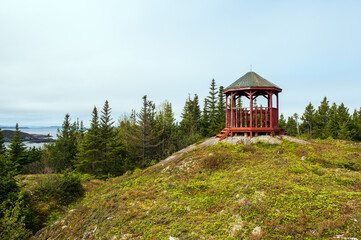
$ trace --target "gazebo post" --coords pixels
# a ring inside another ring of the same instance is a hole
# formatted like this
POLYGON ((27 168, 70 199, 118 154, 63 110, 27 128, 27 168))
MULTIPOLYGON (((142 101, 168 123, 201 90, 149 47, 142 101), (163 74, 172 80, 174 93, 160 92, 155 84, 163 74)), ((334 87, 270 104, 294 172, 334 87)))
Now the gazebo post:
MULTIPOLYGON (((252 128, 253 126, 253 96, 252 98, 253 93, 251 92, 249 93, 250 103, 250 122, 249 127, 252 128)), ((251 134, 252 136, 252 133, 251 134)))
POLYGON ((228 120, 228 94, 226 94, 226 104, 225 109, 226 107, 225 112, 226 112, 225 116, 226 114, 226 120, 225 118, 226 123, 225 126, 227 129, 229 125, 228 120))
POLYGON ((270 107, 271 105, 270 114, 270 125, 272 129, 274 127, 273 120, 273 105, 272 98, 273 92, 271 92, 270 99, 270 107))

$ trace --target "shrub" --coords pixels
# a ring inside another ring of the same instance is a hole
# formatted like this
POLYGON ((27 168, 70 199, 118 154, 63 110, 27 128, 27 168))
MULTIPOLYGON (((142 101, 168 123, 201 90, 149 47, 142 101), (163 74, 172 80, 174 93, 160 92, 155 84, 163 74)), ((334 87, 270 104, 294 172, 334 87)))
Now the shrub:
POLYGON ((49 198, 57 201, 61 205, 65 205, 69 204, 73 202, 83 195, 83 188, 81 184, 81 180, 79 176, 73 173, 66 172, 62 175, 56 174, 50 174, 44 178, 39 180, 38 184, 34 190, 36 194, 40 197, 49 198))

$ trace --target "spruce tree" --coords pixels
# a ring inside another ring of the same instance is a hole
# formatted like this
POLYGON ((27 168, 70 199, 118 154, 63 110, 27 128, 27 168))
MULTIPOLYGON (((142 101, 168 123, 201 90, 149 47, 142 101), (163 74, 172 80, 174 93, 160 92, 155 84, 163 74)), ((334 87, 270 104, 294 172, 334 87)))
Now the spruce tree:
POLYGON ((73 168, 72 163, 78 151, 77 138, 76 122, 71 123, 70 115, 66 113, 64 120, 62 124, 62 128, 57 130, 57 140, 51 149, 51 153, 50 166, 54 172, 60 172, 66 169, 73 168))
POLYGON ((211 130, 210 127, 210 114, 208 100, 206 97, 204 100, 203 110, 201 120, 201 132, 203 136, 208 136, 211 130))
MULTIPOLYGON (((209 121, 208 126, 203 126, 208 128, 208 136, 212 136, 217 134, 220 130, 219 117, 218 112, 219 114, 218 102, 219 94, 219 90, 217 90, 216 83, 214 79, 213 78, 211 82, 209 94, 206 99, 207 107, 204 111, 207 111, 209 121)), ((205 112, 203 112, 204 116, 205 112)))
POLYGON ((157 158, 162 159, 172 154, 177 149, 175 140, 176 126, 175 121, 174 114, 172 110, 172 106, 170 102, 166 101, 161 104, 161 105, 156 113, 156 117, 155 121, 156 125, 156 132, 162 132, 160 139, 161 144, 160 144, 157 158))
POLYGON ((339 139, 350 140, 351 132, 351 117, 348 109, 342 102, 339 107, 337 109, 337 117, 339 124, 339 130, 338 137, 339 139))
POLYGON ((1 128, 0 129, 0 155, 5 154, 6 150, 5 143, 3 135, 1 128))
POLYGON ((283 114, 280 115, 279 123, 279 127, 282 129, 286 129, 286 121, 283 114))
POLYGON ((359 113, 355 108, 354 112, 352 116, 351 125, 352 123, 350 134, 351 139, 354 141, 361 141, 361 107, 359 111, 359 113))
POLYGON ((225 87, 221 86, 219 88, 217 106, 217 118, 218 128, 218 132, 222 130, 225 126, 226 111, 225 106, 225 98, 223 92, 225 87))
POLYGON ((326 133, 328 137, 331 137, 335 139, 338 138, 338 133, 340 128, 337 111, 337 107, 336 103, 333 103, 329 110, 329 119, 326 125, 326 133))
POLYGON ((327 122, 329 121, 329 110, 330 112, 329 102, 325 96, 324 98, 320 105, 315 113, 315 117, 314 136, 316 138, 327 138, 328 136, 326 129, 327 122))
POLYGON ((300 135, 299 129, 299 125, 298 121, 299 115, 296 113, 294 113, 293 115, 294 121, 295 119, 296 125, 297 135, 300 135))
POLYGON ((113 127, 114 122, 111 117, 111 109, 107 100, 106 100, 102 110, 102 114, 100 118, 100 140, 101 162, 101 169, 103 170, 102 174, 104 175, 108 174, 113 175, 119 175, 123 173, 123 162, 124 148, 121 139, 118 139, 114 126, 113 127))
POLYGON ((303 120, 304 126, 306 126, 307 133, 310 138, 312 138, 312 135, 314 123, 314 115, 315 111, 313 106, 310 102, 305 109, 305 111, 302 116, 301 119, 303 120))
POLYGON ((182 148, 199 140, 200 140, 201 136, 200 128, 202 121, 201 117, 201 113, 198 101, 198 96, 195 94, 194 98, 192 99, 191 100, 190 95, 186 101, 186 102, 181 115, 182 119, 180 123, 180 140, 178 145, 180 149, 181 148, 182 148))
POLYGON ((146 94, 143 98, 143 104, 142 108, 138 114, 136 114, 137 119, 136 124, 129 135, 129 137, 133 142, 130 144, 137 146, 140 150, 140 156, 141 160, 138 164, 138 167, 144 167, 149 165, 151 161, 156 159, 156 149, 160 146, 161 142, 161 137, 163 130, 157 130, 155 122, 155 106, 152 101, 147 100, 146 94))
POLYGON ((292 136, 296 136, 297 134, 297 124, 296 120, 292 117, 288 117, 288 119, 286 125, 286 130, 288 134, 288 135, 292 136))
POLYGON ((201 121, 201 113, 198 100, 198 96, 196 93, 193 99, 192 98, 191 100, 190 95, 186 101, 186 102, 181 115, 182 119, 181 123, 180 121, 181 129, 187 134, 194 135, 199 133, 200 129, 201 121))
MULTIPOLYGON (((101 160, 101 150, 100 152, 101 141, 99 125, 99 121, 97 108, 94 106, 92 114, 92 118, 91 122, 90 127, 84 136, 84 139, 81 144, 79 152, 76 157, 74 161, 74 165, 78 171, 91 174, 98 175, 99 171, 98 167, 101 160)), ((102 169, 99 170, 102 171, 102 169)))
POLYGON ((26 147, 22 140, 20 136, 20 132, 19 130, 18 123, 16 123, 16 126, 14 136, 10 143, 9 148, 9 159, 15 167, 17 171, 20 171, 23 165, 24 166, 27 162, 26 151, 26 147))

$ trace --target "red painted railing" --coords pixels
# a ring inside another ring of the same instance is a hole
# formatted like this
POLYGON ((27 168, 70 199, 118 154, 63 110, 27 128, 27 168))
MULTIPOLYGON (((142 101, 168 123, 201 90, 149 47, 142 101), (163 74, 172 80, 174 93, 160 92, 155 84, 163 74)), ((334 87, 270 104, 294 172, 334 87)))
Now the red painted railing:
POLYGON ((253 127, 254 128, 273 128, 279 126, 278 119, 278 108, 258 107, 253 107, 251 115, 251 108, 238 108, 236 107, 232 109, 228 108, 226 113, 227 115, 226 127, 231 128, 253 127))

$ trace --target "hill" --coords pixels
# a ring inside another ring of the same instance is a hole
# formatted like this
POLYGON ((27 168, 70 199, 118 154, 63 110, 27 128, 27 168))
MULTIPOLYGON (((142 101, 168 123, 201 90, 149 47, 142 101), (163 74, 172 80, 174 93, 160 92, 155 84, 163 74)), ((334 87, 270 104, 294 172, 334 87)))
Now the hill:
MULTIPOLYGON (((50 142, 54 141, 51 137, 53 136, 51 136, 39 134, 31 134, 23 132, 20 131, 20 137, 23 141, 38 142, 50 142)), ((1 130, 3 134, 5 143, 6 142, 10 142, 13 139, 15 131, 11 130, 1 130)))
MULTIPOLYGON (((295 143, 288 140, 276 140, 277 144, 259 142, 233 145, 226 143, 213 144, 214 140, 209 140, 204 143, 192 146, 155 166, 129 173, 117 178, 110 179, 71 210, 62 218, 37 233, 32 239, 258 239, 356 239, 361 237, 361 146, 350 142, 330 140, 320 141, 312 141, 308 144, 295 143)), ((242 142, 241 138, 232 142, 242 142)))

